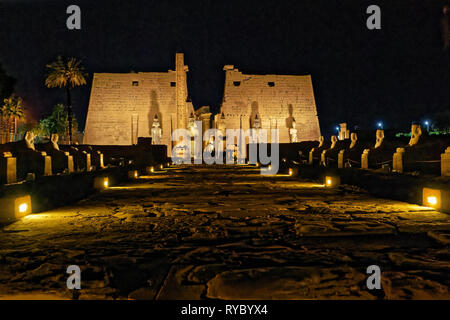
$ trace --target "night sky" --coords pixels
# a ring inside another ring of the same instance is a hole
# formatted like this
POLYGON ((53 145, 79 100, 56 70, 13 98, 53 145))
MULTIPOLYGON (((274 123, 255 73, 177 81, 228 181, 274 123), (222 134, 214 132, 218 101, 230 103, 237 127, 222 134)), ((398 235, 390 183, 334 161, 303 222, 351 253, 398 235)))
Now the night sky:
POLYGON ((443 5, 449 1, 346 1, 318 0, 274 1, 258 0, 222 1, 196 0, 174 1, 170 0, 146 1, 0 1, 0 62, 9 74, 18 79, 16 93, 24 98, 29 114, 36 119, 49 113, 55 103, 65 102, 65 90, 44 88, 45 66, 59 54, 81 59, 90 76, 87 86, 74 90, 73 99, 74 110, 81 124, 85 121, 93 72, 167 71, 174 68, 175 51, 182 51, 189 66, 188 81, 189 92, 195 107, 210 105, 214 112, 218 111, 223 94, 224 64, 233 64, 245 73, 311 74, 313 82, 321 127, 325 134, 332 131, 336 123, 347 121, 351 127, 375 128, 376 121, 383 120, 388 128, 396 127, 407 131, 411 121, 432 118, 439 112, 450 110, 450 53, 443 50, 440 25, 443 5), (82 13, 82 30, 72 31, 66 29, 66 7, 71 4, 80 5, 82 13), (366 7, 371 4, 380 5, 382 12, 382 29, 373 31, 366 29, 366 7))

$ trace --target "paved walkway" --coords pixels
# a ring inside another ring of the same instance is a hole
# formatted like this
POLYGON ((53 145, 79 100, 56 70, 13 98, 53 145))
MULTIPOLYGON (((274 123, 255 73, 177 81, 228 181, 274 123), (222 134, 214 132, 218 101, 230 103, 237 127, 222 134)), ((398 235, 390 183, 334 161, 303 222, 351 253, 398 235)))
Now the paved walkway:
POLYGON ((317 183, 301 181, 287 176, 261 176, 256 168, 244 166, 180 166, 140 179, 136 182, 108 189, 74 205, 27 217, 0 230, 0 298, 72 298, 73 292, 66 288, 66 266, 79 265, 82 271, 82 287, 75 296, 81 299, 129 298, 140 299, 387 299, 449 299, 450 268, 449 238, 450 222, 449 215, 415 205, 372 197, 360 190, 349 186, 342 186, 335 190, 327 189, 317 183), (382 270, 382 290, 366 289, 366 267, 377 264, 382 270))

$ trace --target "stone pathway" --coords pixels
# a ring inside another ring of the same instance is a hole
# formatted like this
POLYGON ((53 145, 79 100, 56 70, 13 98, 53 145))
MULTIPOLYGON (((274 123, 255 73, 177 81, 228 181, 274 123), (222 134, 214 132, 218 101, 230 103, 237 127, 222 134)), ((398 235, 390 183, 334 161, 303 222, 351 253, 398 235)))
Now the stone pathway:
POLYGON ((449 215, 415 205, 373 197, 353 187, 341 186, 337 189, 327 189, 317 183, 302 181, 283 175, 261 176, 258 169, 246 166, 178 166, 122 186, 113 187, 71 206, 29 216, 0 230, 0 298, 159 299, 450 299, 450 259, 449 246, 450 224, 449 215), (82 289, 74 292, 66 288, 66 268, 70 265, 80 265, 82 272, 82 289), (367 290, 366 285, 366 267, 377 264, 382 270, 382 290, 367 290))

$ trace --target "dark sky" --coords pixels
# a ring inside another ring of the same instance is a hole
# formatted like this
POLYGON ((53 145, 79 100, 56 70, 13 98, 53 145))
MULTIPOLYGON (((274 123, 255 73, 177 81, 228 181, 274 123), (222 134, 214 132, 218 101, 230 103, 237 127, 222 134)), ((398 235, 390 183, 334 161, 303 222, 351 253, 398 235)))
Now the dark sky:
MULTIPOLYGON (((450 110, 450 54, 442 49, 440 22, 444 1, 421 0, 369 1, 298 0, 294 1, 212 0, 80 1, 0 1, 0 62, 9 74, 18 79, 17 94, 23 96, 30 113, 37 119, 49 112, 54 104, 65 101, 64 90, 44 88, 45 66, 59 54, 81 59, 92 80, 92 72, 163 71, 174 68, 175 51, 182 51, 189 66, 188 87, 195 107, 210 105, 215 112, 219 109, 223 91, 224 73, 222 69, 225 64, 233 64, 245 73, 311 74, 323 133, 331 130, 338 122, 347 121, 351 126, 374 127, 377 120, 383 120, 387 126, 407 129, 411 121, 432 117, 436 112, 450 110), (82 12, 82 30, 69 32, 66 27, 66 9, 69 4, 79 4, 82 12), (366 28, 366 7, 371 4, 379 4, 382 12, 382 30, 371 31, 366 28)), ((77 116, 84 125, 90 90, 90 85, 75 90, 73 104, 77 116)))

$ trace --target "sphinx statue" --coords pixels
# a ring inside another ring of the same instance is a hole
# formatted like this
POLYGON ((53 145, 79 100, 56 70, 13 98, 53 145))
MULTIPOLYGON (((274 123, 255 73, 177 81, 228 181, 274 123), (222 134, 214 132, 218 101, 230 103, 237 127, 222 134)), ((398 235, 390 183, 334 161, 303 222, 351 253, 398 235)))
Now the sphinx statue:
POLYGON ((376 132, 376 142, 374 147, 375 149, 380 147, 382 144, 384 140, 384 130, 382 130, 378 129, 376 132))
POLYGON ((51 136, 50 140, 52 145, 55 150, 60 150, 59 147, 58 143, 59 139, 59 138, 58 134, 51 134, 51 136))
POLYGON ((325 141, 323 136, 320 136, 319 139, 319 146, 316 148, 319 148, 323 146, 324 142, 325 141))
POLYGON ((412 146, 416 145, 419 141, 421 134, 422 136, 422 131, 421 126, 417 124, 413 124, 411 127, 411 136, 408 146, 412 146))
POLYGON ((334 135, 332 135, 331 138, 331 144, 330 149, 334 149, 334 147, 335 147, 338 140, 336 136, 334 135))
POLYGON ((351 143, 349 148, 351 149, 356 145, 357 141, 358 137, 357 139, 357 134, 355 133, 351 133, 350 137, 351 139, 351 143))
POLYGON ((29 149, 35 150, 34 139, 34 133, 31 131, 27 131, 25 134, 24 140, 27 147, 29 149))

